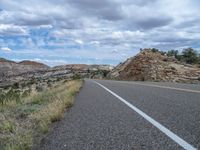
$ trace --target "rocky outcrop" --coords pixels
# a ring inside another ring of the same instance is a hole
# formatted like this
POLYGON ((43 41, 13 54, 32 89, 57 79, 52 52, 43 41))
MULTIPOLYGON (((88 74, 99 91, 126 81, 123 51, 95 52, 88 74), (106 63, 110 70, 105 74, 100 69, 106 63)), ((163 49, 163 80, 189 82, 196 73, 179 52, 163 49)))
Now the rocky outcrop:
POLYGON ((68 65, 57 66, 52 68, 52 69, 59 70, 67 69, 68 71, 69 69, 76 70, 80 70, 84 71, 91 70, 89 71, 101 70, 105 70, 109 71, 113 69, 113 66, 109 65, 95 65, 79 64, 66 64, 68 65))
POLYGON ((200 83, 200 70, 197 66, 186 64, 184 64, 178 61, 174 58, 163 55, 159 52, 153 52, 150 50, 146 49, 142 51, 139 54, 134 57, 128 59, 123 63, 120 64, 114 68, 112 72, 108 75, 111 78, 123 80, 150 81, 161 81, 174 82, 195 83, 200 83))
POLYGON ((33 61, 25 60, 20 62, 17 64, 23 65, 29 67, 34 70, 38 70, 49 69, 50 67, 42 63, 37 62, 33 61))
POLYGON ((17 62, 12 61, 1 58, 0 61, 0 78, 4 77, 5 75, 6 77, 18 75, 29 72, 33 72, 41 70, 49 69, 49 67, 48 66, 41 63, 36 62, 32 61, 25 61, 17 63, 17 62))
POLYGON ((44 64, 32 61, 26 61, 20 62, 18 63, 13 61, 7 60, 3 58, 0 58, 0 85, 8 85, 16 81, 24 79, 29 76, 42 71, 42 72, 48 70, 48 69, 51 68, 44 64))
POLYGON ((0 87, 3 86, 12 85, 13 83, 25 80, 31 80, 35 78, 40 79, 60 78, 64 78, 68 79, 70 78, 74 78, 74 76, 79 77, 77 76, 84 77, 92 77, 95 75, 105 76, 105 73, 109 72, 113 67, 109 65, 96 65, 76 64, 71 64, 53 67, 50 67, 44 64, 37 62, 27 60, 25 61, 19 62, 19 63, 1 58, 0 59, 0 87))

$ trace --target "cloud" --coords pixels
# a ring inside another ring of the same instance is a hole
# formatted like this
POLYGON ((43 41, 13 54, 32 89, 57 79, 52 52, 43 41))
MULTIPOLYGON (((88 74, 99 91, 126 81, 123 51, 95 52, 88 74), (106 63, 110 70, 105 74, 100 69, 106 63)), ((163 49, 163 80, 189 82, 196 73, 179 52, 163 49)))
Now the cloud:
POLYGON ((9 48, 7 47, 6 47, 1 47, 1 50, 7 52, 13 51, 9 48))
POLYGON ((102 19, 109 20, 113 21, 122 19, 123 17, 123 10, 122 12, 120 4, 115 2, 116 1, 108 0, 101 0, 97 1, 91 0, 68 0, 69 3, 77 9, 82 10, 82 12, 86 15, 92 16, 95 17, 102 19))
POLYGON ((66 56, 72 57, 66 62, 80 62, 78 56, 83 60, 95 63, 101 61, 117 63, 138 52, 139 48, 150 47, 154 47, 166 50, 171 48, 192 47, 200 50, 200 45, 198 41, 200 41, 200 6, 198 0, 147 0, 86 0, 21 0, 20 3, 15 0, 0 0, 0 45, 3 47, 10 47, 16 50, 8 54, 10 58, 18 56, 23 57, 32 58, 38 55, 42 56, 47 60, 58 60, 66 56))
POLYGON ((110 52, 113 54, 115 54, 119 52, 117 49, 115 49, 110 52))
POLYGON ((20 26, 16 26, 12 24, 0 24, 0 38, 2 36, 17 35, 27 35, 28 33, 28 32, 25 28, 20 26))
POLYGON ((150 29, 158 27, 160 27, 164 26, 169 25, 170 22, 171 24, 172 18, 165 16, 161 16, 159 17, 150 17, 136 20, 136 21, 135 23, 138 28, 143 29, 150 29))
POLYGON ((82 40, 78 39, 77 39, 74 41, 78 44, 83 45, 84 43, 82 40))

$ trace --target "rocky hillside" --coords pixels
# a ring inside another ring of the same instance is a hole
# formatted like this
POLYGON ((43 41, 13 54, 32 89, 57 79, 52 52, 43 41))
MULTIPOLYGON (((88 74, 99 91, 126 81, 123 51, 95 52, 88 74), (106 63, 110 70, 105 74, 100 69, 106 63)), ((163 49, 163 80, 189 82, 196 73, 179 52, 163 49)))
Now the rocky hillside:
POLYGON ((50 69, 49 68, 48 66, 41 63, 36 62, 32 61, 23 61, 18 63, 13 61, 7 60, 3 58, 0 58, 0 77, 7 76, 5 77, 9 76, 13 76, 29 72, 33 72, 46 69, 50 69))
POLYGON ((41 69, 47 69, 50 67, 46 65, 45 64, 33 61, 25 60, 26 61, 22 61, 17 64, 33 67, 31 68, 34 68, 34 70, 41 69))
POLYGON ((53 78, 58 79, 62 78, 66 79, 75 78, 85 77, 90 78, 102 78, 106 76, 106 75, 113 67, 109 65, 96 65, 76 64, 71 64, 53 67, 50 67, 44 64, 37 62, 27 60, 25 61, 20 62, 16 62, 4 59, 5 58, 0 58, 0 86, 3 86, 10 85, 17 82, 24 81, 32 80, 36 78, 41 80, 45 79, 50 80, 53 78))
POLYGON ((51 69, 60 69, 58 70, 62 69, 66 69, 79 70, 86 71, 91 70, 89 71, 101 70, 105 70, 109 71, 113 69, 113 66, 107 65, 94 65, 80 64, 66 64, 68 65, 63 65, 54 67, 51 69))
POLYGON ((123 63, 120 64, 114 68, 112 72, 108 75, 110 79, 111 78, 123 80, 150 81, 163 81, 174 82, 193 83, 200 83, 200 68, 194 65, 185 64, 180 62, 173 57, 168 57, 165 55, 163 55, 159 52, 153 52, 149 49, 145 49, 135 56, 128 59, 123 63))

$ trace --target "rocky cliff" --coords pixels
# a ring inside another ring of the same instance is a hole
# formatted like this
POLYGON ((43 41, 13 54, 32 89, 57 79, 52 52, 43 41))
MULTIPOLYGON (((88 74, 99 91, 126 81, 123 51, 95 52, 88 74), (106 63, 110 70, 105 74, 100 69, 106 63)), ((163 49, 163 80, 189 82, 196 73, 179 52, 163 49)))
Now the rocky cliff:
POLYGON ((174 82, 195 83, 200 83, 200 68, 194 65, 184 64, 178 61, 174 58, 163 55, 159 52, 153 52, 149 49, 145 49, 135 56, 128 59, 125 62, 120 64, 114 68, 112 72, 108 75, 110 79, 111 78, 123 80, 150 81, 161 81, 174 82))

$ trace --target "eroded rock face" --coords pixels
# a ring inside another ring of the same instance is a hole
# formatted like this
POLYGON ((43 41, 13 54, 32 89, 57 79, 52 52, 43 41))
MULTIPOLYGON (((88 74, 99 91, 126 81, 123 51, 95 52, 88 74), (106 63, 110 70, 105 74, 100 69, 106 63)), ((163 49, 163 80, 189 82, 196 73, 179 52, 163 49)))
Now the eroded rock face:
POLYGON ((0 83, 4 85, 9 84, 16 81, 24 79, 27 76, 29 76, 33 74, 34 73, 41 71, 48 70, 50 67, 41 63, 36 62, 32 61, 25 61, 17 63, 17 62, 12 61, 1 58, 0 59, 0 83))
POLYGON ((148 80, 149 81, 163 81, 174 82, 195 83, 200 83, 200 70, 197 66, 185 64, 182 64, 174 58, 172 57, 168 57, 158 52, 153 52, 150 50, 146 49, 142 51, 139 54, 134 57, 128 59, 123 63, 118 65, 109 75, 110 78, 113 78, 123 80, 129 80, 144 81, 148 80))
POLYGON ((53 67, 52 68, 44 64, 37 62, 27 60, 25 61, 19 62, 19 63, 1 58, 0 59, 0 87, 3 86, 11 85, 14 83, 26 80, 31 80, 35 78, 39 79, 56 78, 64 78, 68 79, 70 78, 74 78, 74 75, 79 75, 82 77, 92 77, 96 75, 97 76, 98 75, 102 77, 104 76, 104 72, 109 72, 112 68, 113 70, 112 66, 108 65, 96 65, 76 64, 72 64, 64 65, 53 67))
POLYGON ((0 61, 0 77, 4 76, 9 77, 9 76, 13 76, 29 72, 32 72, 46 69, 50 68, 48 66, 41 63, 30 61, 25 61, 17 63, 18 62, 11 61, 1 58, 0 61))

